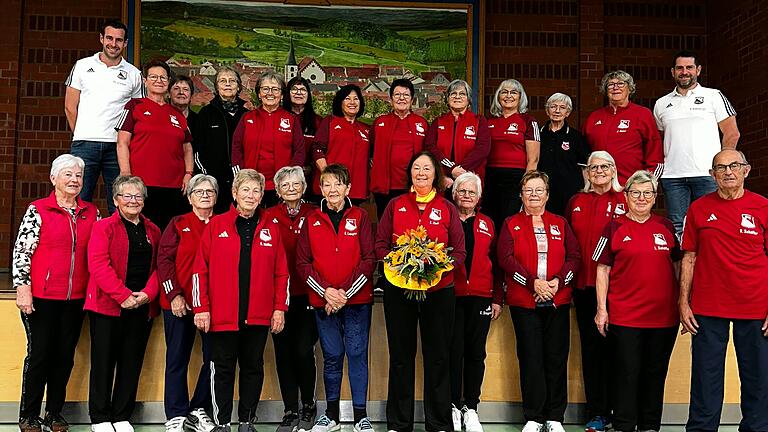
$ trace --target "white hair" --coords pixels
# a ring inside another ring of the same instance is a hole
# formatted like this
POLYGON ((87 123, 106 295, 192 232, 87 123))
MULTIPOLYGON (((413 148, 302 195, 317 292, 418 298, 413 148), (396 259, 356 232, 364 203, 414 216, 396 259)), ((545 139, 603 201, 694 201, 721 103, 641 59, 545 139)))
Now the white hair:
POLYGON ((65 153, 55 158, 51 165, 50 176, 57 177, 60 172, 64 169, 74 167, 78 168, 82 171, 84 170, 85 164, 84 160, 81 158, 68 153, 65 153))
POLYGON ((492 99, 490 110, 491 115, 495 117, 501 117, 504 113, 499 101, 499 95, 504 88, 519 91, 518 113, 526 113, 528 109, 528 98, 523 86, 518 80, 512 79, 507 79, 499 85, 492 99))
MULTIPOLYGON (((611 181, 611 189, 617 192, 621 192, 622 188, 619 182, 617 177, 618 173, 616 166, 615 159, 606 151, 593 151, 588 158, 587 167, 591 165, 594 159, 602 159, 607 161, 613 165, 614 170, 614 174, 611 181)), ((583 192, 589 192, 593 191, 592 185, 587 176, 584 187, 583 192)))
POLYGON ((218 195, 219 190, 218 183, 215 177, 208 175, 202 174, 198 174, 191 178, 188 184, 185 192, 186 196, 190 196, 197 187, 201 184, 205 182, 209 182, 212 186, 218 195))
POLYGON ((457 177, 454 182, 452 186, 452 196, 454 201, 458 193, 459 186, 467 182, 474 182, 476 186, 477 190, 477 194, 478 200, 482 195, 482 182, 479 176, 472 172, 465 172, 457 177))
POLYGON ((634 184, 638 184, 651 183, 653 192, 656 192, 658 184, 656 179, 651 173, 646 170, 638 170, 630 176, 626 182, 625 191, 628 191, 634 184))

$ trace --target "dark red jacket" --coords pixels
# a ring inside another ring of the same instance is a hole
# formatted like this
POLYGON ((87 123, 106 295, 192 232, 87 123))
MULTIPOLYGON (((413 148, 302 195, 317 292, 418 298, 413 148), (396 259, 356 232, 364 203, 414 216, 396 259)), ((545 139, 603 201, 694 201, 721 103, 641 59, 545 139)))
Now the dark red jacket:
POLYGON ((166 228, 161 237, 158 253, 157 266, 157 274, 162 291, 160 296, 160 307, 165 310, 170 309, 170 302, 178 295, 182 295, 189 305, 192 300, 192 281, 193 267, 200 242, 201 235, 207 223, 199 218, 193 211, 186 214, 174 217, 166 228))
POLYGON ((98 212, 95 206, 78 198, 75 216, 59 206, 53 191, 48 197, 37 200, 31 203, 37 210, 41 220, 39 243, 31 258, 31 285, 33 297, 55 300, 81 299, 85 297, 88 277, 87 247, 93 226, 97 220, 98 212))
MULTIPOLYGON (((84 309, 108 316, 121 316, 121 303, 131 296, 132 292, 124 283, 126 277, 129 251, 129 238, 118 210, 111 216, 94 223, 88 247, 88 260, 90 276, 84 309)), ((145 226, 148 240, 152 247, 152 262, 149 279, 145 288, 141 291, 146 293, 150 300, 149 316, 153 317, 159 314, 159 308, 156 299, 159 292, 158 280, 155 272, 157 252, 161 233, 158 227, 144 216, 139 215, 145 226)))
POLYGON ((348 299, 347 304, 367 304, 373 302, 372 275, 375 266, 374 247, 372 227, 366 211, 358 207, 352 206, 345 210, 337 233, 327 214, 320 209, 316 209, 309 214, 301 231, 297 247, 297 271, 310 288, 309 293, 310 304, 314 307, 324 307, 326 303, 324 296, 325 289, 329 287, 345 290, 348 299))
POLYGON ((392 179, 393 168, 391 164, 393 153, 393 141, 396 123, 400 121, 406 122, 407 126, 408 136, 400 139, 407 139, 410 143, 410 147, 407 151, 397 155, 398 160, 409 162, 412 155, 422 151, 428 126, 428 122, 421 116, 411 113, 401 120, 393 111, 375 119, 369 136, 373 151, 373 156, 371 172, 371 183, 370 188, 371 192, 386 194, 392 189, 391 184, 397 182, 405 184, 405 175, 408 175, 407 166, 397 167, 397 171, 404 171, 403 179, 392 179))
MULTIPOLYGON (((398 237, 410 229, 415 229, 420 225, 424 226, 430 239, 453 248, 449 254, 454 260, 454 268, 462 264, 466 256, 464 233, 455 205, 438 194, 433 200, 427 203, 423 212, 419 210, 415 197, 416 193, 407 193, 391 200, 387 206, 378 224, 375 247, 377 260, 382 260, 390 252, 398 237)), ((441 281, 435 286, 427 290, 430 292, 454 285, 454 271, 443 273, 441 281)))
POLYGON ((625 193, 611 190, 601 195, 594 192, 580 193, 573 196, 569 202, 564 216, 568 220, 579 243, 581 254, 580 264, 575 285, 577 289, 596 286, 596 272, 597 264, 592 258, 593 253, 606 225, 612 220, 626 213, 627 209, 625 193))
POLYGON ((232 163, 236 169, 245 168, 255 169, 264 175, 266 180, 265 190, 274 190, 274 174, 281 168, 287 166, 302 166, 305 160, 305 150, 304 137, 298 117, 294 114, 280 107, 272 113, 268 113, 262 106, 243 115, 233 135, 232 154, 232 163))
POLYGON ((435 155, 447 174, 457 165, 462 166, 465 170, 474 172, 483 178, 486 161, 491 149, 491 141, 490 132, 487 126, 487 119, 468 110, 455 119, 452 113, 443 114, 432 123, 425 139, 425 148, 435 155))
MULTIPOLYGON (((538 252, 531 216, 521 212, 507 218, 502 226, 498 244, 498 256, 499 264, 505 272, 507 287, 507 303, 512 306, 535 308, 534 291, 534 282, 537 277, 538 252)), ((560 286, 553 300, 556 307, 571 303, 571 285, 579 264, 580 254, 577 240, 566 220, 555 214, 545 212, 542 216, 548 239, 547 266, 546 281, 556 277, 560 279, 560 286)))
POLYGON ((474 243, 470 275, 467 275, 465 263, 455 266, 455 296, 476 296, 488 298, 493 298, 493 303, 503 304, 503 291, 500 280, 496 277, 496 234, 492 220, 484 214, 477 213, 473 223, 474 243))
MULTIPOLYGON (((369 183, 368 165, 370 144, 369 139, 369 127, 357 120, 351 123, 343 117, 329 116, 324 119, 319 128, 313 145, 312 156, 314 161, 325 158, 328 164, 337 163, 343 164, 349 170, 351 183, 350 198, 355 199, 364 199, 368 197, 369 183)), ((315 173, 313 185, 314 193, 320 195, 319 180, 320 172, 315 173)))
MULTIPOLYGON (((194 313, 210 312, 211 316, 210 331, 239 331, 239 263, 241 242, 235 223, 239 211, 233 206, 230 211, 212 219, 202 233, 200 245, 196 258, 192 278, 192 305, 194 313)), ((288 290, 289 277, 285 251, 279 226, 270 219, 265 218, 264 211, 259 209, 257 214, 259 218, 252 247, 249 303, 245 324, 250 325, 270 325, 274 310, 288 311, 288 290)))
POLYGON ((301 229, 306 223, 306 216, 318 207, 312 203, 301 203, 298 214, 292 219, 288 214, 286 204, 281 203, 268 209, 265 217, 270 219, 279 226, 287 259, 290 277, 290 296, 308 295, 308 287, 305 279, 301 277, 297 270, 296 249, 301 229))

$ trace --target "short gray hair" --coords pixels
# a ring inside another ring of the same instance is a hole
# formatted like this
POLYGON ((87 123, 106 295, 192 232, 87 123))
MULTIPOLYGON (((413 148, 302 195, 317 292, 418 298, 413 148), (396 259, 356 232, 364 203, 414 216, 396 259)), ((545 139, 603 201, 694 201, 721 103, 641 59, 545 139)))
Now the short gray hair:
POLYGON ((50 176, 57 177, 61 170, 72 167, 76 167, 83 171, 85 167, 85 163, 83 159, 77 156, 67 153, 65 153, 55 158, 51 165, 50 176))
POLYGON ((658 183, 655 177, 649 171, 645 170, 638 170, 627 179, 625 186, 625 191, 629 191, 632 186, 636 184, 643 184, 651 182, 652 189, 655 193, 657 191, 658 183))
POLYGON ((185 192, 186 196, 190 196, 196 188, 200 185, 205 182, 209 182, 215 190, 218 195, 219 191, 218 181, 212 176, 204 174, 198 174, 191 178, 188 184, 185 192))
POLYGON ((273 180, 275 185, 276 189, 279 190, 279 184, 286 178, 291 176, 295 176, 299 178, 305 191, 307 188, 307 183, 304 174, 303 168, 300 166, 287 166, 279 169, 276 173, 273 180))
POLYGON ((116 178, 113 183, 112 186, 113 199, 117 199, 118 195, 122 193, 122 191, 125 186, 132 185, 136 187, 140 190, 143 197, 146 198, 147 196, 147 188, 145 184, 141 178, 137 176, 124 175, 116 178))
POLYGON ((608 81, 612 79, 617 79, 621 81, 626 82, 629 89, 629 96, 633 96, 636 90, 636 85, 632 76, 628 73, 622 70, 617 70, 605 74, 601 81, 600 87, 600 91, 603 95, 607 94, 607 89, 608 81))
POLYGON ((528 98, 523 86, 518 80, 512 79, 507 79, 500 84, 495 93, 491 103, 490 112, 493 117, 501 117, 503 114, 503 110, 498 100, 501 92, 504 88, 510 88, 519 92, 520 95, 518 107, 518 113, 526 113, 528 109, 528 98))
POLYGON ((238 88, 238 92, 242 90, 243 86, 242 85, 242 80, 239 72, 233 68, 228 66, 221 66, 218 70, 214 78, 214 89, 213 93, 217 96, 219 96, 218 91, 218 81, 221 75, 228 73, 234 74, 237 81, 238 88))
POLYGON ((460 79, 456 79, 451 81, 448 86, 445 93, 445 100, 447 104, 450 98, 449 95, 459 87, 463 87, 467 94, 468 106, 473 106, 472 90, 470 86, 466 81, 460 79))
POLYGON ((477 194, 478 200, 482 195, 482 182, 480 178, 477 174, 468 171, 458 176, 453 183, 452 188, 452 196, 455 201, 458 191, 459 186, 467 182, 474 182, 476 186, 477 190, 477 194))
MULTIPOLYGON (((613 165, 614 169, 614 175, 611 181, 611 187, 613 191, 617 192, 621 192, 622 188, 619 182, 617 177, 618 173, 616 166, 615 159, 606 151, 599 150, 601 151, 593 151, 589 156, 587 162, 587 169, 592 163, 594 159, 602 159, 607 161, 613 165)), ((587 176, 584 187, 582 192, 589 192, 593 191, 593 187, 587 176)))
POLYGON ((265 177, 260 173, 253 169, 242 169, 237 172, 234 178, 232 186, 232 191, 236 192, 243 183, 250 181, 254 181, 258 182, 263 192, 265 188, 265 177))
POLYGON ((569 113, 573 111, 573 105, 572 100, 567 94, 556 92, 547 99, 546 104, 545 111, 548 112, 550 104, 557 102, 564 102, 567 106, 569 113))
POLYGON ((281 92, 280 96, 282 96, 282 92, 285 88, 285 84, 284 80, 283 75, 278 73, 273 69, 269 69, 260 75, 256 82, 255 87, 256 92, 259 92, 263 81, 268 80, 274 80, 278 82, 281 88, 281 92))

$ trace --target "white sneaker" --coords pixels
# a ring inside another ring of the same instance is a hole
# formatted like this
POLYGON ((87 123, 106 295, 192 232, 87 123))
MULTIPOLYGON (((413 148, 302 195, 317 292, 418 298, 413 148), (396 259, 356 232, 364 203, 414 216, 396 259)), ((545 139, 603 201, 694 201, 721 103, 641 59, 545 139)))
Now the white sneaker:
POLYGON ((565 432, 565 430, 561 422, 555 421, 546 421, 546 428, 548 432, 565 432))
POLYGON ((169 420, 165 424, 165 432, 184 432, 184 423, 187 417, 178 416, 180 417, 175 417, 169 420))
POLYGON ((472 409, 469 409, 465 406, 462 411, 463 413, 463 424, 466 432, 483 432, 483 428, 479 420, 479 417, 476 410, 472 409))
POLYGON ((322 416, 318 418, 314 426, 312 427, 311 432, 331 432, 340 430, 340 425, 335 421, 331 419, 326 415, 322 415, 322 416))
POLYGON ((112 424, 113 427, 115 432, 134 432, 134 429, 132 425, 127 421, 121 421, 112 424))
POLYGON ((197 408, 191 412, 185 419, 184 427, 195 432, 211 432, 217 426, 210 417, 209 417, 203 408, 197 408))
POLYGON ((353 426, 353 431, 356 432, 374 432, 374 430, 369 418, 368 417, 364 417, 353 426))
POLYGON ((91 426, 91 431, 94 432, 115 432, 115 430, 111 422, 104 422, 103 423, 93 424, 91 426))
POLYGON ((523 428, 521 432, 543 432, 544 424, 533 421, 528 421, 523 428))
POLYGON ((462 430, 462 412, 454 405, 452 405, 452 419, 454 432, 461 432, 462 430))

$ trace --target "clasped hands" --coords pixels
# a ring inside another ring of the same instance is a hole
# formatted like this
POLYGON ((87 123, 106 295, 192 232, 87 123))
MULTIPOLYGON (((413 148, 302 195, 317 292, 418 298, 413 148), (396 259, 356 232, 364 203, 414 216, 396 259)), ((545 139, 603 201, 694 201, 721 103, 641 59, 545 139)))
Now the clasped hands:
POLYGON ((325 288, 324 298, 326 302, 325 309, 326 313, 330 315, 337 312, 346 305, 348 299, 347 299, 345 290, 341 289, 337 289, 332 287, 325 288))
POLYGON ((139 291, 137 292, 132 292, 131 296, 130 296, 122 302, 120 306, 124 309, 135 309, 149 302, 149 296, 143 292, 139 291))
POLYGON ((552 280, 548 281, 541 279, 534 279, 534 300, 538 303, 545 302, 553 300, 559 288, 559 278, 553 278, 552 280))

